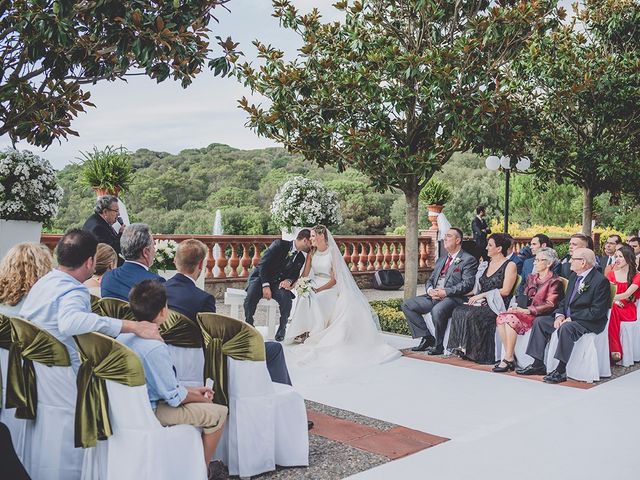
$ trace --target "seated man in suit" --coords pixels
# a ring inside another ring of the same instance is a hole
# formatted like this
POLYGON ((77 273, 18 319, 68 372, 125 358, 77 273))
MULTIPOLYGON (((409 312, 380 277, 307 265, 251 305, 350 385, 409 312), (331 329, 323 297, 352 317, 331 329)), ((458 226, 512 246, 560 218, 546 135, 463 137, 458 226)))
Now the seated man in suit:
POLYGON ((607 314, 611 302, 610 283, 595 267, 596 259, 594 252, 587 248, 576 248, 570 260, 572 273, 570 277, 566 295, 560 303, 552 316, 540 316, 535 319, 526 353, 535 359, 534 363, 515 372, 522 375, 546 375, 546 368, 544 362, 545 348, 553 332, 558 331, 558 346, 554 357, 559 360, 558 368, 543 377, 546 383, 558 383, 566 381, 566 367, 575 343, 585 333, 600 333, 605 329, 607 322, 607 314))
MULTIPOLYGON (((594 249, 593 239, 581 233, 576 233, 570 237, 568 254, 560 260, 560 269, 558 273, 560 276, 568 280, 572 272, 570 260, 575 249, 580 248, 587 248, 593 251, 594 249)), ((600 271, 602 270, 596 256, 596 261, 595 268, 600 271)))
POLYGON ((123 261, 120 255, 121 253, 120 239, 124 229, 124 225, 120 225, 117 233, 112 226, 115 224, 119 217, 119 205, 117 196, 106 195, 98 198, 95 205, 94 212, 85 222, 82 229, 90 232, 94 234, 100 243, 104 243, 110 245, 115 251, 118 257, 118 266, 122 265, 123 261))
MULTIPOLYGON (((178 273, 165 284, 169 308, 183 314, 192 320, 196 321, 196 315, 201 312, 216 312, 216 306, 214 297, 197 286, 196 281, 200 276, 203 269, 208 247, 195 238, 179 242, 176 254, 175 263, 178 273)), ((265 342, 266 362, 272 381, 291 385, 289 374, 282 346, 276 342, 265 342)))
POLYGON ((510 261, 516 265, 518 275, 521 274, 525 257, 515 252, 515 242, 512 236, 507 234, 506 236, 511 243, 507 251, 506 260, 510 261))
POLYGON ((105 273, 101 282, 101 298, 116 298, 127 301, 129 293, 132 287, 143 280, 151 279, 164 283, 164 279, 157 274, 148 270, 154 261, 156 251, 154 239, 150 232, 148 225, 140 223, 135 223, 126 227, 121 238, 121 247, 125 262, 122 266, 105 273))
POLYGON ((459 228, 452 228, 445 234, 444 245, 448 255, 437 260, 432 274, 425 286, 426 294, 405 301, 401 307, 404 313, 414 338, 422 337, 420 344, 411 350, 416 351, 426 351, 430 355, 439 355, 444 353, 444 336, 453 310, 464 302, 464 295, 473 290, 478 264, 476 258, 462 250, 461 246, 463 234, 459 228), (423 314, 431 313, 435 328, 436 338, 432 336, 428 330, 423 314))
MULTIPOLYGON (((168 348, 162 340, 153 340, 141 339, 130 334, 120 334, 117 340, 132 349, 139 357, 143 366, 149 400, 159 422, 164 426, 187 424, 202 429, 202 439, 205 464, 208 468, 208 478, 227 478, 220 462, 211 462, 223 431, 223 426, 228 414, 228 407, 212 403, 215 393, 207 386, 185 387, 180 385, 176 377, 175 368, 168 348)), ((168 317, 167 299, 164 286, 152 280, 145 280, 132 287, 128 298, 132 312, 136 320, 151 322, 160 327, 168 317)))
POLYGON ((615 234, 609 236, 606 241, 604 245, 604 255, 599 257, 599 262, 602 269, 605 274, 612 268, 615 261, 615 253, 618 246, 622 244, 622 239, 619 235, 615 234))

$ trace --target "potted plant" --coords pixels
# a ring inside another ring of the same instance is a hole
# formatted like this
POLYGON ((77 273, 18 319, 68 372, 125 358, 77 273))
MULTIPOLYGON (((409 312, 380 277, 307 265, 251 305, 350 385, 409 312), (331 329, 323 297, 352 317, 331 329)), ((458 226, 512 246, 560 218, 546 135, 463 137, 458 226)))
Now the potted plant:
POLYGON ((105 195, 113 195, 117 196, 121 191, 125 190, 130 186, 133 176, 133 171, 130 160, 131 154, 123 147, 106 146, 103 150, 98 150, 95 146, 92 152, 80 152, 82 157, 82 166, 81 179, 83 183, 93 188, 98 197, 105 195))
POLYGON ((50 163, 28 151, 20 151, 11 148, 0 152, 0 260, 14 244, 25 242, 34 242, 39 243, 43 223, 50 221, 57 213, 63 191, 58 184, 55 172, 50 163))
POLYGON ((336 192, 328 190, 322 182, 305 178, 301 176, 297 176, 286 182, 276 194, 271 206, 272 217, 277 226, 281 227, 284 239, 291 239, 297 234, 297 230, 305 226, 309 227, 319 224, 330 226, 338 224, 342 221, 339 208, 339 203, 336 192))
POLYGON ((428 213, 429 219, 432 223, 432 230, 437 230, 437 217, 443 211, 444 206, 451 196, 451 190, 441 181, 432 178, 427 183, 420 193, 420 200, 427 204, 428 213))

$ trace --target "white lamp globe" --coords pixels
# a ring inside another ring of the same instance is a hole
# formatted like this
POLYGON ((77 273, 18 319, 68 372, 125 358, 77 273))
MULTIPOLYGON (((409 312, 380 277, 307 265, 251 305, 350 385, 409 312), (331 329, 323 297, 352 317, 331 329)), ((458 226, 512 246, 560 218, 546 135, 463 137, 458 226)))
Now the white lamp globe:
POLYGON ((521 157, 519 160, 518 164, 516 166, 518 170, 523 171, 527 170, 531 166, 531 162, 529 158, 527 157, 521 157))
POLYGON ((500 165, 505 169, 510 169, 511 167, 511 161, 510 157, 506 156, 502 156, 500 159, 500 165))
POLYGON ((490 170, 494 170, 494 171, 498 169, 500 165, 500 160, 497 156, 493 155, 492 155, 488 157, 487 158, 485 162, 486 167, 490 170))

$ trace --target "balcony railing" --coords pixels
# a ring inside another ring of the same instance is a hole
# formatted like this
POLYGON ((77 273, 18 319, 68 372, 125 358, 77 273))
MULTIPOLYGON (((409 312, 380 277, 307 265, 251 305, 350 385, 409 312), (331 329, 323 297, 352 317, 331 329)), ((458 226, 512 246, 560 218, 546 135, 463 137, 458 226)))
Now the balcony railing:
MULTIPOLYGON (((212 282, 247 278, 252 267, 259 264, 263 251, 280 236, 194 235, 153 235, 156 240, 173 240, 179 242, 193 238, 201 240, 207 247, 205 280, 212 282)), ((405 236, 334 236, 345 261, 354 275, 390 268, 403 271, 405 260, 405 236)), ((435 257, 435 250, 431 237, 421 236, 419 240, 419 270, 426 270, 432 268, 435 257)), ((46 234, 41 237, 41 242, 53 250, 62 235, 46 234)))

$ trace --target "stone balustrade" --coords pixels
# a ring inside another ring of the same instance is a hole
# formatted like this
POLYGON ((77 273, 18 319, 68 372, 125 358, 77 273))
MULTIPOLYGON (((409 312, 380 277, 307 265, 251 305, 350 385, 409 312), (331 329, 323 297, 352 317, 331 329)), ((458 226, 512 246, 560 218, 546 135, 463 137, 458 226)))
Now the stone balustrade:
MULTIPOLYGON (((172 240, 178 242, 192 238, 202 241, 207 247, 206 269, 205 278, 207 282, 223 282, 247 278, 252 267, 259 264, 262 252, 279 236, 262 235, 254 236, 223 235, 218 236, 206 235, 153 235, 156 240, 172 240)), ((404 270, 405 256, 405 236, 372 235, 374 236, 334 236, 345 261, 354 275, 365 274, 381 269, 393 269, 404 270)), ((421 235, 419 239, 419 271, 425 271, 432 268, 435 260, 435 247, 431 236, 421 235)), ((53 251, 61 235, 53 234, 44 234, 40 240, 53 251)))

